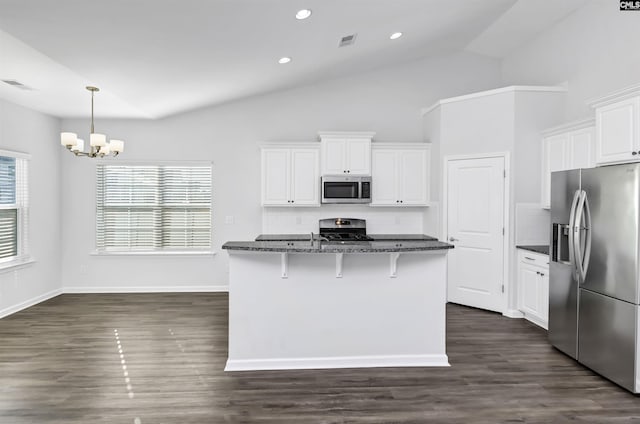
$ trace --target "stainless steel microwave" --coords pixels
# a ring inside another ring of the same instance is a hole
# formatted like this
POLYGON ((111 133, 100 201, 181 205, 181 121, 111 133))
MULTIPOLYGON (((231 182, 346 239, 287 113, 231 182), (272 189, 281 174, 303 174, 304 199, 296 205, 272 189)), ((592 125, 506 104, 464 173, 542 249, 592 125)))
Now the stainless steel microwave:
POLYGON ((321 183, 322 203, 371 203, 371 176, 355 176, 333 175, 328 175, 321 178, 321 183))

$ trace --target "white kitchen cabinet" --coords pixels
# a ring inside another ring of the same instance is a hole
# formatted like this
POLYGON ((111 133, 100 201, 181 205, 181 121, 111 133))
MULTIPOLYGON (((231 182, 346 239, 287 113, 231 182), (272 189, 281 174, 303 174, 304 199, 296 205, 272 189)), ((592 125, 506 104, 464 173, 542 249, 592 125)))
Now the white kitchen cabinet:
POLYGON ((551 172, 582 168, 590 168, 595 166, 595 123, 594 119, 589 119, 570 123, 543 131, 542 152, 541 201, 542 207, 548 209, 550 205, 550 194, 551 172))
POLYGON ((595 109, 596 121, 596 149, 595 153, 597 165, 616 163, 633 162, 640 160, 640 84, 619 91, 598 99, 593 100, 589 104, 595 109))
POLYGON ((336 175, 340 174, 367 175, 371 175, 371 143, 374 133, 368 132, 320 132, 322 175, 336 175))
POLYGON ((549 261, 548 256, 522 249, 518 249, 518 307, 526 319, 546 329, 548 328, 549 279, 549 261))
POLYGON ((317 147, 268 146, 261 149, 262 173, 262 206, 320 206, 319 192, 320 185, 319 162, 319 151, 317 147))
POLYGON ((430 172, 430 145, 425 143, 374 143, 372 147, 372 201, 371 206, 429 206, 430 172))

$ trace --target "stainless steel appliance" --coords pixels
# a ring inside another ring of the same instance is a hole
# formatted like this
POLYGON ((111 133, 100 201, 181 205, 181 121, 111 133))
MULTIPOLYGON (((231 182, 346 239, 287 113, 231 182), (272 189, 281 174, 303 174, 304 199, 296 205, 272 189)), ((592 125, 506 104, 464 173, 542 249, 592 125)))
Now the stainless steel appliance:
POLYGON ((366 220, 350 218, 331 218, 329 219, 321 219, 319 222, 319 229, 320 237, 324 239, 324 241, 342 243, 364 242, 368 242, 373 239, 366 235, 366 220))
POLYGON ((333 175, 328 175, 321 178, 322 203, 371 203, 371 177, 367 176, 355 176, 333 175))
POLYGON ((640 315, 639 311, 640 275, 640 164, 624 164, 597 168, 555 172, 551 176, 551 228, 549 300, 549 339, 551 344, 593 370, 634 393, 640 392, 640 315))

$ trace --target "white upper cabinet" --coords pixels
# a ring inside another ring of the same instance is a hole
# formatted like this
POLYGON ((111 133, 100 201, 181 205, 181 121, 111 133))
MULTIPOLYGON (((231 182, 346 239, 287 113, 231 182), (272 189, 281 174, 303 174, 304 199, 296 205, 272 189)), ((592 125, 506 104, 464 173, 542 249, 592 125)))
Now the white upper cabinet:
POLYGON ((590 105, 595 109, 596 121, 596 146, 595 153, 597 165, 606 164, 640 161, 640 85, 621 90, 599 99, 591 101, 590 105))
POLYGON ((590 168, 595 166, 595 123, 593 119, 574 122, 543 131, 542 150, 541 203, 543 208, 550 208, 550 194, 551 172, 582 168, 590 168))
POLYGON ((428 206, 430 182, 429 174, 430 164, 430 145, 426 144, 374 143, 372 149, 372 201, 371 206, 428 206))
POLYGON ((595 166, 595 156, 594 152, 595 148, 595 128, 590 125, 589 127, 569 132, 567 142, 567 153, 568 169, 591 168, 595 166))
POLYGON ((371 175, 371 143, 374 133, 368 132, 320 132, 321 151, 322 175, 336 175, 340 174, 367 175, 371 175))
POLYGON ((319 158, 319 153, 317 149, 291 149, 291 177, 290 188, 291 198, 293 206, 318 206, 320 201, 319 195, 320 191, 319 158))
POLYGON ((273 147, 262 147, 261 153, 262 169, 262 206, 320 206, 319 192, 320 184, 319 161, 319 151, 317 147, 273 147))

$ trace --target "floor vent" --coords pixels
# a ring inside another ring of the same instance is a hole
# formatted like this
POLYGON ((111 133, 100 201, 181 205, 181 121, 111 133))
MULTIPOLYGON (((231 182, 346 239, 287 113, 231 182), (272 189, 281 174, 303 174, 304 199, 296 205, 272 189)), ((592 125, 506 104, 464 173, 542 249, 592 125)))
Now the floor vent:
POLYGON ((342 47, 354 44, 357 34, 353 33, 355 34, 348 35, 341 38, 339 45, 339 47, 342 47))
POLYGON ((10 79, 2 79, 1 81, 16 88, 24 90, 33 90, 31 87, 27 86, 16 80, 10 79))

